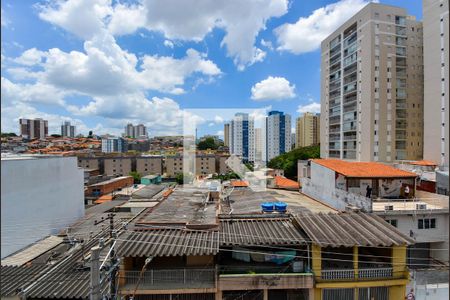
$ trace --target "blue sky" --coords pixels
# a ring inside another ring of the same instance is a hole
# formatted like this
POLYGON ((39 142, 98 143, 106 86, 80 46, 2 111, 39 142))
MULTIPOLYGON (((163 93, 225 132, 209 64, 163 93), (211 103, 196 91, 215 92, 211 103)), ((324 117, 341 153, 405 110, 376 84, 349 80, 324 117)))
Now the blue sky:
MULTIPOLYGON (((4 0, 1 5, 2 21, 2 94, 2 132, 18 132, 18 118, 42 117, 49 120, 50 133, 58 133, 62 121, 69 120, 76 124, 78 133, 86 134, 89 129, 98 134, 120 134, 127 122, 147 124, 150 135, 178 134, 182 131, 183 118, 198 122, 199 135, 221 133, 225 117, 216 115, 220 109, 245 109, 280 110, 290 114, 295 118, 305 111, 319 112, 320 108, 320 41, 366 4, 364 0, 318 1, 257 0, 251 1, 229 0, 225 1, 207 0, 160 1, 154 0, 126 1, 94 0, 42 1, 20 1, 4 0), (215 109, 208 120, 190 113, 188 109, 215 109)), ((380 2, 406 8, 409 14, 421 19, 421 0, 387 0, 380 2)))

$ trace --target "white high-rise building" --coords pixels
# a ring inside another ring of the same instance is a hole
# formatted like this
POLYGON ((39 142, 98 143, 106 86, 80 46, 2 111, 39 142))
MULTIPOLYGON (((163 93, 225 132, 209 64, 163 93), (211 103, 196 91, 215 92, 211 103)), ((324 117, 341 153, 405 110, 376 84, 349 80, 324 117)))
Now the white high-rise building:
POLYGON ((102 141, 102 152, 104 153, 123 152, 127 152, 128 150, 128 146, 127 142, 124 138, 118 137, 105 137, 107 138, 102 138, 101 143, 102 141))
POLYGON ((266 161, 270 161, 273 158, 291 150, 291 116, 282 112, 278 111, 271 111, 266 118, 265 131, 265 148, 266 148, 264 157, 266 161))
POLYGON ((253 162, 255 161, 255 143, 254 122, 253 118, 249 117, 249 115, 245 113, 236 113, 234 118, 230 123, 229 137, 230 149, 230 154, 236 155, 242 157, 243 160, 253 162))
POLYGON ((147 129, 145 125, 141 124, 134 126, 133 124, 129 123, 125 126, 125 131, 124 135, 127 137, 136 138, 143 138, 147 137, 147 129))
POLYGON ((40 118, 35 118, 37 119, 21 119, 19 120, 20 128, 20 134, 23 138, 28 139, 45 139, 48 135, 48 121, 40 118))

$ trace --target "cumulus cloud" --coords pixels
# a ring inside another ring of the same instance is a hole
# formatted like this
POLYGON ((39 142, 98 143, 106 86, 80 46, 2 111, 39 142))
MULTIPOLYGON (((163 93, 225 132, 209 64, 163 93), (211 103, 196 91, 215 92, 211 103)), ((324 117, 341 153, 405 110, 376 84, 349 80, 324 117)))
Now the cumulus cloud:
POLYGON ((296 23, 287 23, 280 26, 274 30, 277 40, 278 45, 277 50, 291 52, 295 54, 299 54, 313 51, 319 48, 322 41, 335 30, 352 16, 365 6, 370 1, 366 0, 342 0, 335 3, 327 5, 316 10, 310 15, 306 17, 300 17, 296 23))
POLYGON ((173 42, 169 40, 165 40, 164 42, 164 46, 168 47, 169 48, 174 48, 174 44, 173 42))
POLYGON ((313 113, 320 113, 321 106, 320 103, 314 102, 304 105, 299 105, 297 111, 297 112, 302 113, 310 112, 313 113))
POLYGON ((268 78, 261 81, 255 84, 251 89, 251 99, 259 101, 270 100, 280 100, 287 99, 295 97, 295 85, 291 84, 288 80, 283 77, 275 77, 269 76, 268 78))
POLYGON ((242 70, 247 66, 263 60, 265 56, 265 52, 254 46, 256 38, 260 31, 264 30, 267 20, 284 15, 288 9, 288 0, 250 0, 246 1, 234 0, 207 1, 189 0, 182 1, 174 0, 163 1, 155 0, 143 0, 137 4, 130 4, 118 3, 113 6, 110 0, 69 0, 65 2, 48 3, 40 6, 40 17, 45 20, 61 27, 84 39, 89 39, 105 30, 114 35, 120 35, 133 33, 140 28, 163 33, 166 38, 170 40, 193 41, 198 42, 203 40, 205 36, 216 28, 224 30, 226 33, 220 45, 226 48, 228 56, 232 58, 238 69, 242 70), (80 14, 84 18, 79 18, 80 14))

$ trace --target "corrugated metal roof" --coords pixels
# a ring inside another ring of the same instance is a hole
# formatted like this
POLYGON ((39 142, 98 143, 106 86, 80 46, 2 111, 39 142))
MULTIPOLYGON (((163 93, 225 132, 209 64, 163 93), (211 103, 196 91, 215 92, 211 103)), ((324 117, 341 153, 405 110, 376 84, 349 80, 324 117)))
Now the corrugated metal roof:
POLYGON ((289 218, 264 218, 258 219, 251 218, 247 219, 221 219, 220 242, 221 246, 242 245, 248 246, 255 245, 293 245, 306 244, 305 238, 294 226, 289 218))
POLYGON ((2 266, 0 276, 0 293, 2 298, 5 297, 17 295, 20 290, 25 288, 35 281, 38 276, 49 268, 48 266, 44 265, 35 265, 31 266, 2 266))
POLYGON ((1 260, 1 266, 19 266, 24 264, 30 261, 48 251, 55 247, 63 242, 63 238, 56 236, 50 236, 45 238, 14 254, 6 258, 1 260))
POLYGON ((414 240, 403 234, 394 227, 381 218, 374 214, 362 213, 343 213, 337 214, 333 213, 327 214, 322 213, 314 214, 301 213, 293 217, 300 227, 304 231, 314 244, 317 244, 323 247, 328 246, 334 247, 345 246, 349 247, 354 246, 382 246, 405 245, 413 244, 414 240))
POLYGON ((172 229, 154 229, 150 230, 130 232, 118 238, 123 241, 118 245, 118 256, 135 257, 164 256, 213 255, 219 252, 219 233, 216 231, 172 229))

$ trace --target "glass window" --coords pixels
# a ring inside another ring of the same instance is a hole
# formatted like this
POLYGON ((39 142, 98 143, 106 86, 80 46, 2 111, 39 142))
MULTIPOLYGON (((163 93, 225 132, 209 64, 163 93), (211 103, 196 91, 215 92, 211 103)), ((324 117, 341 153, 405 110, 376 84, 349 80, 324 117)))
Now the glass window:
POLYGON ((424 229, 423 222, 424 220, 423 219, 419 219, 418 222, 418 229, 424 229))

